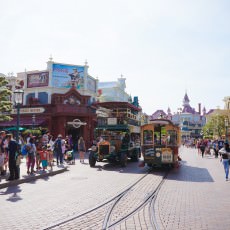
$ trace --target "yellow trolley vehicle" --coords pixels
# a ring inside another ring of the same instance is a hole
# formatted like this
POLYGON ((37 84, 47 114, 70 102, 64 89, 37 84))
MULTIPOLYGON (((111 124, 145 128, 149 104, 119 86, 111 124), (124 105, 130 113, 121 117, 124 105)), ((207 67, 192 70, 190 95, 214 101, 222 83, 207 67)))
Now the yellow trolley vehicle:
POLYGON ((178 151, 180 144, 180 128, 172 123, 173 122, 167 119, 162 118, 158 119, 150 120, 150 124, 143 125, 141 128, 141 143, 142 153, 144 158, 144 162, 151 167, 156 167, 169 166, 173 167, 177 165, 179 156, 178 155, 178 151))

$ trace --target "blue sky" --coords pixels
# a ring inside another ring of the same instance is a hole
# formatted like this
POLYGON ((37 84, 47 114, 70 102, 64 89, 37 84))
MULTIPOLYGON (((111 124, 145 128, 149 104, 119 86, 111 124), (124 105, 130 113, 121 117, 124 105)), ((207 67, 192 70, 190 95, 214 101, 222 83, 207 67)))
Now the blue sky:
POLYGON ((126 78, 127 92, 134 96, 138 96, 140 104, 146 114, 152 114, 155 110, 171 108, 172 112, 176 112, 178 108, 182 106, 182 100, 187 90, 191 106, 198 109, 198 102, 208 110, 217 106, 224 107, 223 97, 230 96, 230 1, 218 0, 130 0, 69 0, 65 1, 55 0, 16 0, 6 1, 0 0, 1 13, 0 18, 0 48, 1 52, 0 65, 0 73, 21 72, 25 70, 42 70, 46 68, 46 63, 51 53, 55 62, 67 63, 82 66, 87 58, 89 66, 89 73, 94 77, 98 77, 100 81, 115 81, 122 74, 126 78))

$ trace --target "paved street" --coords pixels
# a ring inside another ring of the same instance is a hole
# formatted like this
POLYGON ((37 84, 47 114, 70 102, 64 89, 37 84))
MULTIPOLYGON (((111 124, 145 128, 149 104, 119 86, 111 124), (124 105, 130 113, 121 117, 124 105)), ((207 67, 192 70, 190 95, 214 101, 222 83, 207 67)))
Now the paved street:
POLYGON ((160 229, 211 229, 226 230, 230 229, 230 219, 229 215, 230 211, 230 202, 229 198, 230 194, 230 181, 226 182, 222 163, 220 163, 220 159, 216 159, 212 156, 206 156, 203 158, 197 154, 197 150, 185 148, 181 148, 181 156, 183 161, 179 170, 175 170, 169 175, 160 192, 155 205, 156 214, 160 229))
POLYGON ((43 178, 38 180, 16 186, 6 188, 0 190, 0 221, 1 229, 7 229, 12 230, 12 228, 17 229, 42 229, 48 226, 64 220, 64 219, 77 214, 94 207, 122 191, 145 173, 146 168, 139 168, 137 163, 129 163, 128 168, 121 168, 118 166, 111 166, 101 162, 97 164, 95 168, 90 168, 88 164, 81 164, 78 159, 75 165, 70 166, 69 171, 50 177, 43 178))
MULTIPOLYGON (((102 162, 98 163, 95 168, 90 168, 88 164, 80 164, 77 159, 76 165, 69 166, 69 171, 51 177, 45 177, 31 182, 5 188, 0 190, 0 223, 1 229, 43 229, 48 227, 84 212, 103 203, 118 194, 146 173, 147 167, 142 168, 138 167, 138 163, 129 163, 127 168, 121 168, 118 166, 112 166, 102 162)), ((225 180, 223 167, 219 160, 209 155, 202 159, 197 153, 196 149, 181 148, 181 155, 183 160, 180 167, 171 172, 161 188, 155 203, 156 220, 160 229, 229 229, 230 223, 229 212, 230 214, 230 204, 229 200, 230 188, 230 182, 225 180)), ((134 214, 131 225, 129 219, 117 229, 145 229, 137 221, 138 215, 134 214)), ((69 229, 67 224, 61 229, 69 229)), ((81 229, 76 226, 73 227, 70 229, 81 229)), ((158 172, 152 172, 158 176, 158 172)))

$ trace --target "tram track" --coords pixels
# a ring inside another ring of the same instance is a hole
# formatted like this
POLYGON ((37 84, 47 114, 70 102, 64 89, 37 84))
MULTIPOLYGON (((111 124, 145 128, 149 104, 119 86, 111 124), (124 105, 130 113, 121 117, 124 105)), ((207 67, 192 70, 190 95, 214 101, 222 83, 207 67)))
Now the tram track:
MULTIPOLYGON (((112 223, 111 222, 111 217, 108 217, 106 218, 102 229, 104 230, 111 229, 115 229, 114 227, 118 226, 121 223, 135 215, 136 213, 142 209, 143 209, 148 206, 148 212, 149 216, 148 220, 149 220, 147 226, 151 225, 151 229, 158 229, 158 226, 155 218, 154 209, 154 205, 156 197, 164 181, 167 176, 168 172, 166 172, 161 181, 153 191, 149 193, 147 197, 143 200, 143 202, 138 205, 130 212, 126 215, 112 223)), ((114 204, 109 213, 111 214, 114 210, 113 210, 116 204, 114 204)), ((125 198, 123 197, 119 199, 118 201, 119 203, 120 199, 125 198)))
MULTIPOLYGON (((116 228, 120 229, 120 226, 136 215, 141 215, 140 222, 144 219, 145 224, 151 228, 149 229, 158 229, 154 216, 153 205, 154 207, 155 198, 166 177, 167 177, 168 171, 162 174, 156 175, 149 172, 140 178, 133 184, 116 196, 104 203, 98 206, 79 215, 70 218, 63 221, 50 226, 43 230, 53 229, 51 230, 60 229, 100 229, 105 230, 116 229, 116 228), (150 217, 146 217, 147 214, 150 217)), ((137 221, 139 217, 134 220, 137 221)))

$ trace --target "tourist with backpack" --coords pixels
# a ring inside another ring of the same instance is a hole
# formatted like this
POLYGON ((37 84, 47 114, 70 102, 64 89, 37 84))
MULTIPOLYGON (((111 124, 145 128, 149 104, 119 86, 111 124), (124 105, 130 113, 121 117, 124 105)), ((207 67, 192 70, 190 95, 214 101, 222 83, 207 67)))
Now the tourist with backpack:
POLYGON ((36 151, 35 140, 34 138, 30 138, 29 142, 26 146, 27 150, 27 174, 33 174, 36 172, 34 171, 35 161, 36 151))
POLYGON ((58 165, 60 164, 58 163, 63 164, 63 160, 62 145, 62 136, 63 135, 59 134, 57 139, 55 140, 54 145, 54 154, 56 155, 57 165, 58 165))

